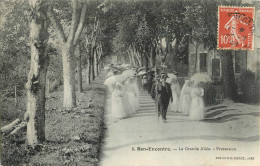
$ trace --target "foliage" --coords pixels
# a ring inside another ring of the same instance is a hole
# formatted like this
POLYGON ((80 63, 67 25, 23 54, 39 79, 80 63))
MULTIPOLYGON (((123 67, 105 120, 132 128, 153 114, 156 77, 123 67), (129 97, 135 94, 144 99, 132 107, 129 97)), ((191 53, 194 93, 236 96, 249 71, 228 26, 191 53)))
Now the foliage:
POLYGON ((258 102, 259 94, 259 89, 255 80, 255 75, 252 71, 248 70, 243 70, 245 71, 242 71, 240 76, 239 77, 237 81, 238 86, 241 91, 241 101, 244 102, 258 102))
POLYGON ((198 45, 202 44, 207 47, 211 49, 216 48, 216 44, 217 28, 217 4, 215 0, 211 1, 209 1, 201 0, 194 3, 190 3, 188 4, 190 5, 186 6, 186 10, 184 13, 185 16, 184 21, 189 27, 190 29, 190 39, 192 43, 196 42, 198 45))
POLYGON ((215 82, 209 82, 211 83, 206 83, 204 86, 204 101, 206 106, 213 105, 221 104, 222 103, 224 99, 223 92, 223 85, 221 83, 215 82))
POLYGON ((2 2, 3 11, 6 11, 2 19, 3 20, 0 31, 0 36, 1 40, 0 45, 0 69, 3 86, 1 87, 7 89, 16 85, 21 89, 26 81, 26 76, 29 69, 29 60, 30 55, 29 50, 29 38, 28 15, 28 6, 25 0, 20 1, 6 1, 2 2))

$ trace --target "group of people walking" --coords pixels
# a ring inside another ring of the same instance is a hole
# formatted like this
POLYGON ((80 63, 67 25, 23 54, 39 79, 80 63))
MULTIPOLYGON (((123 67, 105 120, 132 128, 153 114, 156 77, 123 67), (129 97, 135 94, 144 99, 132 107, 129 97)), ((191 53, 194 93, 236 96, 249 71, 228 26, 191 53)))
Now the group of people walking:
POLYGON ((114 118, 119 119, 127 117, 133 114, 135 114, 139 107, 139 99, 138 101, 139 95, 139 91, 137 85, 135 85, 135 83, 134 78, 128 78, 126 82, 125 83, 117 82, 115 85, 115 87, 112 93, 112 114, 114 118))
POLYGON ((168 111, 179 113, 189 116, 190 119, 195 120, 204 120, 205 108, 203 99, 204 91, 202 87, 202 83, 187 79, 181 89, 176 75, 173 77, 168 77, 168 75, 175 75, 171 73, 166 74, 165 72, 161 72, 161 74, 156 78, 152 75, 152 85, 151 90, 148 89, 148 93, 150 90, 151 97, 156 101, 158 113, 159 116, 162 115, 162 120, 166 123, 166 115, 168 111))
POLYGON ((187 79, 181 89, 178 79, 177 74, 161 72, 159 73, 152 72, 139 75, 135 68, 127 68, 125 72, 121 72, 120 74, 110 74, 113 72, 107 72, 107 81, 103 84, 107 85, 108 92, 107 93, 111 94, 111 110, 112 116, 116 119, 120 119, 128 117, 138 112, 139 106, 139 90, 140 86, 149 92, 151 96, 155 101, 158 115, 162 117, 163 122, 166 122, 167 118, 166 117, 168 111, 179 113, 188 116, 192 120, 204 120, 205 108, 203 99, 204 91, 202 87, 202 83, 193 80, 187 79))
POLYGON ((133 71, 132 74, 127 73, 123 73, 116 75, 112 75, 108 74, 106 78, 113 77, 114 77, 113 81, 106 83, 107 87, 107 95, 111 95, 111 115, 115 120, 120 119, 128 117, 131 115, 135 114, 139 108, 139 88, 137 84, 137 79, 134 71, 135 70, 129 69, 133 71))

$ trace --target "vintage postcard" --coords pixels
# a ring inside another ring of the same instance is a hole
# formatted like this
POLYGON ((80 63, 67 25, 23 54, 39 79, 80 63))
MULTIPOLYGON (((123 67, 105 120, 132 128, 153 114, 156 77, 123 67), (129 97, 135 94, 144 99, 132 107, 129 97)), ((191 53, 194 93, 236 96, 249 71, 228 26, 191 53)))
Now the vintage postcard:
POLYGON ((1 152, 0 165, 7 166, 132 166, 260 166, 259 116, 260 88, 260 0, 80 0, 0 0, 0 36, 1 112, 1 152))

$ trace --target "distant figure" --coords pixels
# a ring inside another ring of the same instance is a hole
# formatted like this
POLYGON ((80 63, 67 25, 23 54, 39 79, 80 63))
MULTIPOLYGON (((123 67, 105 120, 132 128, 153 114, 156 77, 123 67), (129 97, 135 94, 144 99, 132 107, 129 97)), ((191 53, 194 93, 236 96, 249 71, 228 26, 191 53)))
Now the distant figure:
POLYGON ((158 101, 159 105, 158 103, 159 108, 158 108, 159 110, 162 115, 162 119, 166 124, 166 116, 169 103, 169 102, 171 98, 171 102, 173 101, 171 88, 169 83, 166 82, 167 74, 165 73, 161 73, 161 78, 160 82, 157 86, 157 91, 158 95, 157 97, 158 101))
POLYGON ((189 115, 190 111, 191 99, 191 92, 193 84, 193 81, 189 80, 185 80, 185 82, 182 88, 180 95, 180 100, 179 111, 185 115, 189 115))
POLYGON ((148 77, 149 75, 148 79, 147 88, 147 90, 149 94, 151 94, 153 81, 154 75, 153 73, 149 73, 148 77))
POLYGON ((179 101, 180 91, 180 86, 178 80, 176 78, 172 78, 171 83, 171 88, 173 101, 169 103, 168 111, 169 109, 169 111, 178 112, 179 110, 179 103, 180 105, 179 101))
POLYGON ((147 75, 144 75, 142 78, 142 82, 143 90, 147 90, 148 79, 147 75))
POLYGON ((126 117, 130 115, 130 113, 128 109, 124 106, 127 104, 129 105, 127 97, 125 93, 125 91, 123 85, 120 83, 116 83, 115 88, 112 93, 112 116, 116 119, 121 119, 126 117))
POLYGON ((201 84, 196 84, 194 88, 192 89, 191 94, 192 99, 191 104, 190 113, 189 118, 193 120, 202 120, 204 119, 205 111, 205 107, 203 99, 204 93, 204 91, 202 87, 201 88, 201 84))
POLYGON ((156 100, 156 84, 158 84, 160 80, 158 74, 156 78, 154 77, 153 76, 151 91, 151 96, 153 100, 156 100))

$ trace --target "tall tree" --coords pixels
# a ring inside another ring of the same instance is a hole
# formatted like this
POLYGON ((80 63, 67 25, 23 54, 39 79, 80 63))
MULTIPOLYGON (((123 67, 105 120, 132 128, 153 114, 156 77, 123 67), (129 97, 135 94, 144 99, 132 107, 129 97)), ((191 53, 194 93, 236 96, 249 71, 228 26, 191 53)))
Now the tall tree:
POLYGON ((222 75, 221 79, 223 84, 224 90, 224 96, 225 98, 234 100, 236 96, 236 92, 237 88, 235 80, 234 70, 233 65, 233 58, 231 50, 221 50, 220 53, 221 67, 222 65, 221 72, 222 70, 222 75))
POLYGON ((26 114, 28 115, 27 132, 27 140, 29 145, 33 146, 45 140, 45 95, 46 77, 48 65, 47 43, 49 35, 48 32, 47 7, 45 1, 37 0, 29 0, 29 3, 31 11, 30 26, 29 24, 30 30, 30 36, 31 58, 31 63, 30 70, 28 76, 28 81, 26 85, 27 91, 27 110, 26 114))
POLYGON ((80 0, 72 0, 72 9, 71 22, 68 35, 66 36, 62 26, 61 21, 58 20, 53 9, 53 7, 49 7, 49 16, 53 25, 55 28, 58 35, 59 41, 59 46, 62 54, 63 64, 63 73, 64 87, 63 104, 65 108, 71 108, 76 106, 75 82, 74 73, 74 52, 79 40, 79 35, 80 37, 85 22, 87 7, 87 2, 85 1, 81 2, 80 0))

